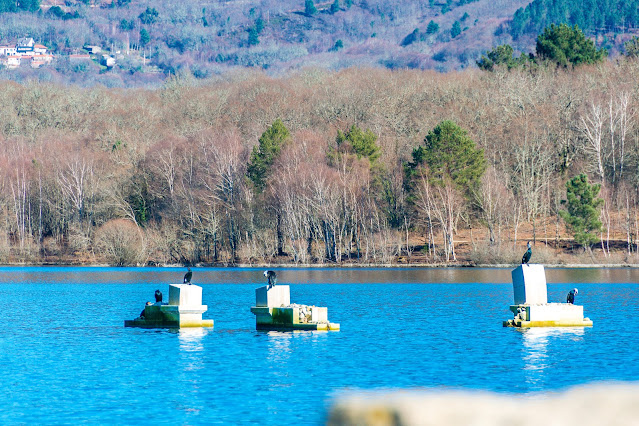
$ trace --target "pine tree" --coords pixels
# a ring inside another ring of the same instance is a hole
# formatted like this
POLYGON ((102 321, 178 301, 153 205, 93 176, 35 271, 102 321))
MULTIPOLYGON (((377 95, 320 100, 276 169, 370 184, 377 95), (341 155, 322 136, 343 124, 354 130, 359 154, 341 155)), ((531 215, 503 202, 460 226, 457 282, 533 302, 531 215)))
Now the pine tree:
POLYGON ((428 25, 426 30, 427 34, 434 34, 438 32, 439 30, 439 24, 436 23, 432 20, 431 20, 428 25))
POLYGON ((590 250, 593 244, 597 243, 599 239, 598 233, 600 232, 602 224, 599 218, 600 214, 598 208, 604 203, 603 199, 597 197, 601 187, 599 184, 589 184, 587 176, 584 173, 574 177, 566 183, 566 190, 567 200, 562 200, 562 204, 566 205, 567 210, 563 210, 559 212, 560 216, 564 219, 568 228, 572 231, 575 242, 590 250))
POLYGON ((433 130, 429 132, 424 141, 424 145, 415 149, 412 154, 413 162, 407 165, 409 174, 426 165, 430 179, 442 185, 446 182, 452 182, 455 187, 468 196, 472 195, 473 191, 479 187, 481 178, 486 168, 486 163, 483 149, 477 148, 473 140, 468 137, 467 132, 452 121, 446 120, 437 125, 433 130))
POLYGON ((336 52, 338 51, 344 47, 343 41, 340 39, 338 39, 335 43, 333 47, 328 50, 332 52, 336 52))
POLYGON ((146 29, 144 28, 143 27, 140 31, 140 45, 142 46, 146 46, 150 41, 151 40, 150 35, 146 29))
POLYGON ((524 66, 529 61, 529 57, 523 54, 516 58, 514 56, 514 50, 510 45, 507 44, 496 47, 481 57, 476 63, 479 68, 486 71, 493 71, 495 66, 505 65, 508 70, 520 66, 524 66))
POLYGON ((451 29, 451 37, 454 38, 455 38, 461 34, 461 32, 462 32, 460 23, 457 21, 455 21, 451 29))
POLYGON ((258 34, 261 34, 265 26, 264 21, 260 16, 255 22, 255 28, 258 34))
POLYGON ((568 67, 583 64, 594 64, 603 61, 607 54, 606 49, 597 49, 593 41, 586 38, 582 31, 577 26, 571 27, 565 24, 557 25, 553 25, 545 29, 543 33, 537 37, 536 53, 539 58, 555 62, 559 66, 568 67))
POLYGON ((247 174, 258 192, 262 192, 266 186, 268 176, 270 175, 272 165, 277 158, 283 146, 287 143, 290 138, 290 133, 281 120, 277 119, 262 135, 259 139, 259 144, 253 148, 247 170, 247 174))
POLYGON ((305 0, 305 14, 309 16, 315 15, 317 12, 316 6, 314 4, 313 0, 305 0))
MULTIPOLYGON (((406 175, 409 192, 409 201, 414 202, 419 212, 424 213, 424 211, 434 212, 444 234, 444 245, 447 260, 456 259, 454 248, 454 237, 459 219, 478 191, 482 176, 486 168, 486 163, 483 150, 476 147, 474 142, 468 137, 467 132, 452 121, 443 121, 427 134, 423 145, 412 151, 413 162, 406 165, 406 175)), ((430 228, 431 235, 428 239, 432 239, 432 228, 430 228)))
POLYGON ((249 46, 254 46, 259 44, 259 37, 257 29, 254 27, 250 27, 248 30, 248 42, 249 46))
POLYGON ((628 57, 639 57, 639 37, 635 36, 634 35, 631 39, 624 43, 625 55, 628 57))
POLYGON ((380 148, 376 143, 378 137, 369 129, 362 131, 357 125, 353 125, 345 133, 339 130, 336 139, 337 149, 337 153, 334 152, 328 156, 340 156, 344 154, 355 154, 358 159, 367 158, 372 166, 381 155, 380 148))
POLYGON ((337 13, 340 9, 340 7, 339 0, 333 0, 335 1, 331 4, 330 11, 331 14, 337 13))

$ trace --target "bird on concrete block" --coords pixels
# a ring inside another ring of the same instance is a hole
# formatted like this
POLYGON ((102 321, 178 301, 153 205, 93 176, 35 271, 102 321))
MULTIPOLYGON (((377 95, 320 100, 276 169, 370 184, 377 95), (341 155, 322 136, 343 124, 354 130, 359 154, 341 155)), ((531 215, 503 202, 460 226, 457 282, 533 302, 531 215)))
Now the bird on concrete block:
POLYGON ((521 263, 527 265, 530 260, 532 253, 531 248, 531 244, 529 241, 527 244, 527 250, 523 255, 521 263))
POLYGON ((190 268, 188 266, 187 268, 188 272, 184 275, 183 283, 188 283, 190 286, 191 284, 191 279, 193 274, 190 268))
POLYGON ((277 281, 277 277, 275 272, 271 270, 269 270, 264 272, 264 276, 267 277, 268 281, 268 287, 269 289, 275 286, 277 281))
POLYGON ((568 293, 567 298, 567 303, 572 304, 574 304, 575 297, 578 293, 578 289, 576 288, 574 288, 568 293))

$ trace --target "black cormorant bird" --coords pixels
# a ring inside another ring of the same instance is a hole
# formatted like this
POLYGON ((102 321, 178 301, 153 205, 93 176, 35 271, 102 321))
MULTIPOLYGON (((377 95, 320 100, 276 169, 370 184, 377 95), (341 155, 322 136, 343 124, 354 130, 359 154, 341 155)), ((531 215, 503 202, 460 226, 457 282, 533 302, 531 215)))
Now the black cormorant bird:
POLYGON ((159 289, 155 291, 155 297, 156 303, 158 302, 162 302, 163 297, 162 293, 159 289))
POLYGON ((276 273, 274 271, 270 270, 264 272, 264 276, 267 277, 268 281, 268 287, 270 288, 276 285, 277 279, 276 273))
POLYGON ((188 283, 190 286, 191 282, 191 279, 193 274, 190 268, 188 266, 187 268, 188 272, 184 275, 183 283, 188 283))
POLYGON ((527 250, 523 255, 521 263, 524 264, 528 264, 528 263, 530 260, 532 253, 531 248, 531 244, 529 241, 527 244, 527 250))
POLYGON ((578 293, 578 289, 576 288, 575 288, 569 292, 567 296, 567 303, 572 304, 574 304, 575 297, 578 293))

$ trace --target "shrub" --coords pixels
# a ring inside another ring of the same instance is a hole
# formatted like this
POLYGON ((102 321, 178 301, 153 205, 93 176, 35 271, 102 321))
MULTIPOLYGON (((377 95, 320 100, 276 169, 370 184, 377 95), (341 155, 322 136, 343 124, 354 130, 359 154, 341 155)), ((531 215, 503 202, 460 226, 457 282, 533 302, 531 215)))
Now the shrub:
POLYGON ((109 264, 119 266, 136 265, 145 261, 146 255, 146 247, 143 234, 137 225, 131 221, 126 219, 115 219, 107 222, 96 232, 95 241, 95 247, 97 252, 103 256, 109 264))

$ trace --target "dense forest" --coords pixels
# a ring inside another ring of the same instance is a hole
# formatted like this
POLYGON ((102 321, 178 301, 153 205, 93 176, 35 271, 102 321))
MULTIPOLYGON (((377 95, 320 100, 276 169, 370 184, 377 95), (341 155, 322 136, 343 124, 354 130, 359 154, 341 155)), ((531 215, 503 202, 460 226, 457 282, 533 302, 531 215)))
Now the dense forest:
POLYGON ((534 0, 528 6, 517 10, 510 25, 510 34, 516 39, 524 34, 537 34, 551 24, 561 24, 576 25, 589 34, 616 34, 636 30, 639 26, 639 0, 617 0, 607 1, 585 0, 534 0))
POLYGON ((0 261, 75 262, 126 264, 348 263, 444 262, 497 263, 518 262, 527 239, 533 241, 535 262, 636 262, 639 228, 639 147, 637 58, 621 58, 578 67, 495 68, 490 72, 473 69, 443 74, 432 71, 351 68, 339 71, 306 69, 278 78, 256 71, 238 71, 208 80, 176 75, 156 90, 64 87, 43 82, 0 83, 0 220, 0 261), (586 199, 591 198, 589 215, 601 223, 585 230, 570 210, 576 198, 586 199))

